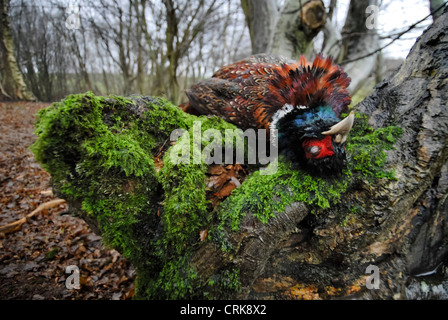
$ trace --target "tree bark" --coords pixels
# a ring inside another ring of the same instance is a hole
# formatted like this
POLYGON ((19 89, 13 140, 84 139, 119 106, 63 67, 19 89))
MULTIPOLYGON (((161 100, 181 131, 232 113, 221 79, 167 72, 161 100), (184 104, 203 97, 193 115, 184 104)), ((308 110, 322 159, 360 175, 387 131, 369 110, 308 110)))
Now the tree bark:
POLYGON ((410 276, 425 273, 434 269, 446 260, 448 252, 448 234, 447 230, 448 220, 448 118, 446 114, 446 102, 448 98, 448 84, 445 80, 448 74, 448 51, 446 45, 448 37, 445 31, 448 25, 448 13, 446 9, 441 19, 427 29, 415 44, 404 63, 394 76, 378 85, 375 93, 358 105, 358 110, 370 116, 370 124, 377 128, 394 122, 406 131, 394 150, 388 154, 388 161, 397 174, 397 181, 388 185, 380 186, 372 200, 372 211, 382 215, 378 220, 381 227, 373 239, 366 243, 363 260, 372 259, 378 262, 379 269, 388 271, 384 280, 391 281, 393 285, 385 285, 383 290, 366 292, 363 297, 403 297, 406 282, 410 276))
POLYGON ((294 59, 298 59, 301 54, 310 55, 312 48, 312 40, 324 26, 326 21, 326 14, 325 7, 322 1, 318 0, 305 1, 290 0, 286 1, 280 11, 277 7, 277 2, 270 0, 259 1, 249 0, 242 0, 241 3, 245 14, 246 20, 250 33, 253 54, 265 52, 294 59))
MULTIPOLYGON (((137 266, 140 287, 148 279, 160 279, 138 289, 141 295, 159 286, 161 291, 170 294, 177 288, 186 288, 182 293, 182 298, 197 298, 202 291, 213 290, 212 283, 230 281, 229 270, 237 270, 238 285, 231 283, 214 292, 213 298, 250 299, 404 299, 418 297, 419 275, 430 273, 448 260, 448 119, 446 109, 448 98, 448 33, 448 9, 444 14, 423 33, 396 74, 377 85, 375 92, 355 107, 356 111, 368 116, 370 125, 374 130, 393 125, 403 129, 403 135, 396 142, 393 150, 387 150, 385 168, 395 171, 395 179, 379 178, 373 181, 361 180, 349 181, 348 191, 342 194, 342 201, 326 209, 318 209, 302 202, 294 202, 263 223, 252 211, 250 201, 237 229, 224 227, 225 238, 234 251, 230 253, 223 250, 219 237, 212 241, 191 240, 199 235, 182 240, 181 246, 164 256, 169 261, 156 262, 159 256, 168 252, 170 247, 159 247, 155 253, 147 248, 158 244, 168 225, 175 225, 174 218, 180 219, 181 233, 191 227, 187 223, 198 223, 198 216, 192 216, 193 208, 185 207, 190 195, 183 195, 171 210, 179 210, 180 215, 164 220, 168 209, 160 204, 171 200, 157 193, 153 198, 142 197, 148 205, 130 231, 121 230, 120 237, 134 235, 135 239, 119 242, 139 246, 135 254, 145 256, 144 263, 137 266), (380 287, 369 288, 371 264, 378 271, 374 283, 380 287), (176 285, 171 287, 166 283, 167 279, 178 279, 176 285), (195 279, 203 279, 189 290, 195 279), (151 208, 158 214, 148 214, 151 208)), ((141 188, 142 174, 128 177, 120 183, 124 175, 117 174, 118 186, 124 189, 112 192, 129 198, 137 190, 155 189, 153 185, 141 188)), ((77 210, 95 230, 100 231, 102 227, 92 214, 96 209, 79 199, 67 199, 71 207, 77 210), (84 213, 82 208, 90 209, 90 213, 84 213)), ((135 116, 145 119, 145 102, 152 98, 134 98, 134 103, 127 104, 128 112, 120 113, 121 117, 135 116)), ((100 186, 101 205, 108 210, 104 224, 114 223, 111 210, 121 203, 114 202, 114 206, 108 208, 109 192, 103 191, 107 184, 95 182, 100 186)), ((70 162, 72 167, 81 169, 80 174, 84 175, 88 168, 74 163, 73 149, 64 152, 40 153, 39 159, 43 160, 52 153, 70 162)), ((178 174, 192 169, 186 166, 170 177, 169 169, 161 169, 167 179, 163 187, 166 193, 171 191, 170 181, 178 174)), ((115 99, 104 100, 104 112, 117 112, 118 104, 115 99)), ((444 279, 439 281, 438 292, 446 295, 447 274, 444 279)), ((165 133, 156 135, 155 148, 166 139, 165 133)), ((194 175, 182 181, 189 184, 203 183, 202 179, 194 180, 194 175)), ((98 116, 99 121, 110 121, 114 118, 107 114, 98 116)), ((176 125, 170 121, 183 116, 178 113, 163 125, 176 125)), ((207 222, 210 226, 215 222, 217 211, 207 222)), ((121 157, 123 150, 107 153, 121 157)), ((42 147, 56 139, 38 142, 42 147)), ((155 130, 152 126, 144 125, 145 130, 155 130)), ((71 143, 72 148, 82 148, 79 144, 71 143)), ((93 129, 83 129, 90 136, 93 129)), ((55 148, 67 148, 60 144, 55 144, 55 148)), ((66 182, 63 177, 55 186, 66 182)), ((68 135, 60 133, 61 137, 71 139, 68 135)), ((119 220, 119 229, 125 223, 119 220)), ((90 152, 84 156, 96 156, 90 152)))
POLYGON ((249 29, 252 47, 252 53, 255 54, 268 52, 272 45, 274 29, 279 15, 276 0, 242 0, 241 3, 246 18, 246 22, 249 29))
POLYGON ((0 99, 25 100, 35 100, 35 98, 31 92, 27 88, 17 64, 15 56, 14 45, 8 13, 9 0, 1 0, 0 3, 0 79, 0 99))

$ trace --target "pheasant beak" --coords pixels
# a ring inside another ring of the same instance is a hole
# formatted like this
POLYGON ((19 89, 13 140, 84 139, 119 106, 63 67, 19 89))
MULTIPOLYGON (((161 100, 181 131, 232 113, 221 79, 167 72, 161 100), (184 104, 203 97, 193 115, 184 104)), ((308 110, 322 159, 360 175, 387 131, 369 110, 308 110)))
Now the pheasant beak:
POLYGON ((338 123, 332 126, 329 131, 322 132, 323 135, 333 135, 335 139, 333 139, 335 143, 341 144, 345 142, 352 127, 354 122, 354 111, 351 111, 349 115, 341 121, 338 123))

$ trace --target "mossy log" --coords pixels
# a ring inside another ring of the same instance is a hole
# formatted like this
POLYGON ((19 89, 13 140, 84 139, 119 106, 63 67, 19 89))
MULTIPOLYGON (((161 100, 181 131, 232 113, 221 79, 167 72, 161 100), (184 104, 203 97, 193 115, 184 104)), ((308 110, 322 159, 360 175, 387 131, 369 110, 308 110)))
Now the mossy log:
MULTIPOLYGON (((209 166, 204 162, 174 163, 168 154, 175 148, 188 147, 192 154, 212 144, 206 136, 196 142, 184 135, 174 144, 170 146, 170 134, 177 128, 192 134, 199 126, 202 133, 211 128, 221 132, 235 127, 215 117, 198 117, 187 114, 164 99, 138 96, 127 97, 98 97, 91 93, 70 96, 39 113, 36 132, 39 137, 32 148, 37 158, 51 174, 54 191, 69 202, 72 212, 81 216, 102 236, 105 242, 128 257, 137 269, 136 297, 143 299, 321 299, 344 298, 407 298, 415 275, 433 270, 446 260, 448 249, 448 119, 447 115, 448 75, 448 13, 444 13, 418 40, 405 62, 393 77, 380 83, 373 94, 355 107, 356 121, 347 145, 348 166, 340 176, 329 178, 312 176, 279 157, 278 169, 269 174, 261 174, 256 165, 251 167, 245 181, 226 198, 212 206, 208 198, 207 173, 209 166), (379 289, 368 289, 369 274, 365 271, 370 264, 379 269, 379 289)), ((224 141, 215 134, 214 139, 224 141)))

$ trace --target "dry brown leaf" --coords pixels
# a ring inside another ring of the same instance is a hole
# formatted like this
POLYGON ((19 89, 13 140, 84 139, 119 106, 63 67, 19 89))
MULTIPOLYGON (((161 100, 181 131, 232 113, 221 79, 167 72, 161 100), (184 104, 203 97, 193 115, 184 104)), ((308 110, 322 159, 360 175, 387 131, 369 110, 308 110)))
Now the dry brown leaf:
MULTIPOLYGON (((81 219, 66 215, 58 215, 67 207, 61 203, 52 208, 41 209, 28 219, 13 236, 5 235, 5 239, 0 239, 0 256, 4 265, 12 267, 3 271, 12 277, 1 279, 7 281, 4 287, 9 289, 7 295, 0 289, 0 297, 30 300, 33 296, 50 300, 71 299, 81 300, 92 299, 111 299, 112 292, 121 293, 121 298, 130 299, 134 293, 132 281, 136 272, 123 257, 115 258, 94 234, 81 219), (82 290, 66 290, 64 283, 67 277, 65 267, 74 264, 81 268, 84 285, 82 290), (58 253, 52 260, 45 259, 45 253, 55 247, 59 248, 58 253), (103 267, 109 265, 107 272, 102 274, 103 267), (44 217, 43 212, 53 213, 48 217, 44 217)), ((0 227, 17 222, 19 218, 26 217, 33 209, 52 199, 49 174, 37 163, 28 147, 35 140, 34 131, 35 114, 42 108, 42 104, 16 102, 10 103, 1 102, 0 107, 0 124, 2 122, 0 140, 0 206, 3 213, 0 217, 0 227)), ((19 228, 21 220, 12 227, 19 228)), ((129 183, 129 189, 134 187, 129 183)))
POLYGON ((31 218, 35 215, 40 212, 59 205, 60 204, 65 203, 65 200, 61 199, 55 199, 42 204, 37 208, 33 211, 24 217, 14 222, 4 226, 0 227, 0 232, 5 234, 13 232, 19 230, 25 222, 26 223, 31 218))
POLYGON ((234 188, 235 190, 236 186, 234 183, 230 182, 228 182, 222 187, 220 191, 215 193, 216 196, 221 199, 230 195, 234 188))
POLYGON ((134 293, 135 289, 133 285, 128 291, 124 293, 124 294, 121 298, 121 300, 125 300, 130 299, 134 296, 134 293))
POLYGON ((199 240, 201 241, 204 241, 206 238, 208 233, 208 229, 206 229, 201 231, 200 232, 199 240))
POLYGON ((317 288, 313 285, 311 285, 307 286, 302 284, 298 284, 293 287, 292 287, 287 291, 287 295, 288 295, 294 299, 309 300, 320 300, 320 299, 317 288))
POLYGON ((211 189, 216 190, 214 191, 219 191, 229 179, 229 176, 226 174, 220 174, 222 175, 218 175, 210 177, 209 182, 208 180, 207 186, 211 189))
POLYGON ((213 165, 209 167, 207 173, 213 175, 218 175, 225 174, 228 172, 220 165, 213 165))
POLYGON ((154 166, 155 166, 157 172, 158 172, 162 169, 164 164, 161 158, 159 157, 153 157, 154 162, 154 166))
POLYGON ((246 174, 246 172, 242 166, 240 166, 242 165, 238 163, 234 165, 234 169, 237 174, 240 170, 241 171, 245 174, 246 174))
POLYGON ((49 190, 44 190, 40 192, 41 195, 48 196, 53 196, 53 192, 52 189, 47 189, 49 190))

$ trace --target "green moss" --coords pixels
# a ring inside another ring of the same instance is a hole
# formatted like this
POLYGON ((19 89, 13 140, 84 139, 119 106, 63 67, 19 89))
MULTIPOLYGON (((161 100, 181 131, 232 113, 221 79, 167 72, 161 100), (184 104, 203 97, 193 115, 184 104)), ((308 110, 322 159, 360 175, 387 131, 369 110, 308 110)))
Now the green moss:
POLYGON ((327 209, 340 201, 341 195, 347 190, 350 180, 346 177, 352 174, 347 170, 341 177, 323 178, 312 176, 307 173, 298 170, 288 161, 280 157, 277 170, 274 174, 268 175, 263 175, 258 171, 254 172, 241 186, 233 191, 232 196, 228 198, 223 202, 218 210, 218 215, 220 222, 212 232, 215 241, 219 243, 224 251, 230 250, 231 246, 227 239, 222 233, 225 229, 229 229, 233 231, 238 231, 241 221, 249 211, 263 223, 267 223, 277 212, 281 212, 289 205, 296 202, 302 202, 308 204, 312 207, 327 209))
POLYGON ((402 129, 395 126, 391 126, 374 130, 368 126, 368 120, 366 116, 361 114, 356 114, 356 123, 347 142, 347 151, 350 168, 352 171, 357 173, 370 182, 372 182, 376 179, 386 178, 390 180, 395 180, 393 171, 384 169, 387 159, 385 150, 392 150, 395 142, 403 133, 402 129))
POLYGON ((280 158, 277 171, 270 175, 263 175, 257 170, 219 206, 214 209, 206 200, 206 174, 208 166, 204 160, 197 157, 201 151, 217 142, 225 142, 224 130, 236 128, 217 117, 198 117, 186 114, 166 100, 140 97, 129 99, 114 96, 100 97, 90 93, 73 95, 39 112, 36 126, 37 142, 31 147, 37 158, 51 175, 54 187, 64 198, 78 202, 84 219, 96 220, 105 242, 123 253, 137 267, 137 298, 177 299, 188 298, 219 297, 221 290, 240 290, 238 270, 221 270, 221 276, 201 280, 190 263, 193 252, 200 243, 198 239, 200 230, 210 229, 211 239, 224 250, 231 250, 228 232, 237 232, 241 221, 249 211, 264 223, 293 202, 303 202, 322 211, 340 203, 342 193, 349 191, 351 181, 358 179, 373 181, 378 178, 393 178, 393 173, 385 170, 386 150, 390 149, 402 130, 395 127, 373 130, 369 128, 365 119, 359 117, 348 144, 349 166, 341 176, 329 178, 314 177, 293 167, 287 160, 280 158), (162 169, 155 169, 154 158, 169 143, 171 131, 181 128, 187 132, 165 153, 162 169), (190 163, 176 162, 172 156, 185 149, 189 151, 186 156, 190 163), (204 133, 209 129, 215 129, 219 134, 208 140, 204 133), (198 290, 213 286, 214 290, 198 290), (197 140, 199 132, 203 138, 197 140))
POLYGON ((148 298, 159 299, 162 297, 169 299, 183 299, 187 297, 193 298, 194 297, 201 297, 200 293, 196 292, 197 288, 197 283, 198 277, 196 271, 191 267, 189 259, 190 255, 179 255, 167 260, 159 274, 151 280, 151 284, 146 291, 144 297, 148 298))
MULTIPOLYGON (((166 154, 163 160, 164 165, 158 176, 165 192, 164 208, 165 212, 163 218, 166 232, 165 239, 177 244, 176 252, 181 254, 184 244, 194 242, 198 238, 200 227, 204 228, 210 220, 210 212, 206 198, 205 174, 207 170, 208 166, 204 163, 204 159, 194 159, 194 157, 200 155, 202 150, 210 143, 204 139, 198 140, 199 144, 194 142, 194 138, 201 134, 202 137, 205 130, 213 128, 223 133, 220 135, 224 138, 224 129, 232 129, 235 127, 214 116, 213 118, 201 118, 200 127, 198 122, 177 141, 175 147, 180 151, 185 145, 188 150, 188 163, 173 163, 171 156, 172 147, 166 154), (201 132, 193 132, 196 130, 201 130, 201 132)), ((219 142, 223 143, 224 139, 219 142)))
POLYGON ((165 234, 158 244, 159 248, 163 253, 159 257, 167 260, 153 287, 145 292, 148 296, 160 297, 160 289, 169 294, 168 298, 177 299, 192 295, 193 287, 191 283, 198 280, 194 271, 189 267, 184 257, 189 255, 193 246, 198 240, 199 232, 207 227, 213 216, 206 198, 206 184, 205 176, 208 166, 204 163, 204 159, 194 159, 211 142, 204 138, 204 132, 212 128, 221 132, 222 139, 219 143, 224 143, 224 130, 236 128, 216 117, 209 118, 200 117, 176 143, 165 155, 163 161, 164 165, 158 174, 158 178, 164 190, 164 212, 162 219, 165 234), (188 149, 188 163, 174 163, 171 158, 171 151, 175 148, 181 151, 184 146, 188 149), (202 139, 194 140, 201 133, 202 139))
POLYGON ((239 269, 232 269, 230 270, 226 269, 218 278, 218 283, 221 288, 225 290, 229 290, 231 291, 240 292, 241 290, 241 285, 239 275, 240 272, 239 269))
POLYGON ((240 293, 242 286, 240 280, 240 270, 236 268, 232 268, 226 269, 220 271, 215 274, 208 280, 207 284, 204 289, 204 294, 205 298, 213 299, 213 297, 218 296, 224 299, 226 299, 231 296, 231 294, 235 292, 240 293))
MULTIPOLYGON (((104 98, 88 93, 84 95, 73 95, 39 112, 36 133, 40 137, 32 147, 36 157, 51 175, 53 183, 66 199, 82 199, 82 209, 86 214, 97 218, 104 240, 111 246, 120 250, 128 258, 134 253, 136 240, 132 237, 131 226, 136 223, 138 214, 142 211, 151 212, 145 199, 152 194, 151 186, 155 184, 155 170, 152 158, 147 151, 155 141, 150 139, 147 145, 142 143, 139 127, 127 127, 130 116, 120 116, 120 111, 114 119, 109 119, 108 123, 103 120, 103 110, 106 106, 104 98), (128 191, 124 193, 127 184, 132 184, 128 191)), ((113 107, 125 110, 125 105, 133 102, 122 98, 113 107)))

